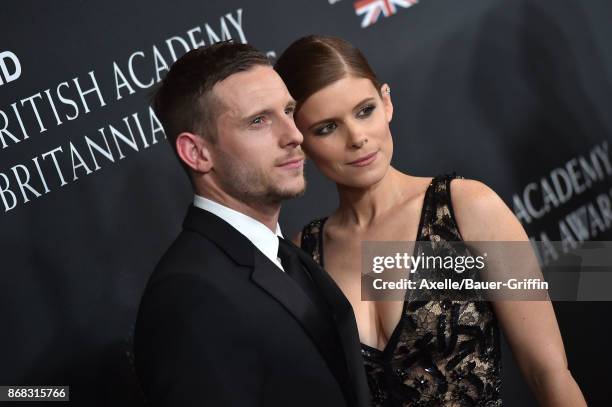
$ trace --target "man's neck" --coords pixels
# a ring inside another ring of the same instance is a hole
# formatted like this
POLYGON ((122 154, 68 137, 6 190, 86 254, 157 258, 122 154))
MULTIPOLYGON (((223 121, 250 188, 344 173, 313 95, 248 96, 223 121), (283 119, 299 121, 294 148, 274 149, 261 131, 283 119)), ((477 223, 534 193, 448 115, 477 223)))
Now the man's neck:
POLYGON ((196 191, 196 194, 204 198, 208 199, 248 216, 258 221, 267 227, 274 233, 276 233, 279 215, 281 207, 281 203, 272 204, 254 201, 252 202, 244 202, 224 193, 208 191, 196 191))

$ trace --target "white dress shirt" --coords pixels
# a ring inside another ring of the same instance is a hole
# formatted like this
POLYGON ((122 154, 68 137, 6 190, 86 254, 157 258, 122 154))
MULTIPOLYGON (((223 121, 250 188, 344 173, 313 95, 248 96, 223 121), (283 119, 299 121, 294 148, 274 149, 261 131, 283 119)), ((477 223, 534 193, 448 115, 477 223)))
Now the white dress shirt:
POLYGON ((254 246, 282 270, 284 270, 278 256, 279 237, 283 237, 278 222, 276 226, 276 233, 273 233, 267 226, 251 217, 209 199, 200 196, 196 194, 193 202, 194 206, 207 211, 219 217, 228 223, 244 236, 251 241, 254 246))

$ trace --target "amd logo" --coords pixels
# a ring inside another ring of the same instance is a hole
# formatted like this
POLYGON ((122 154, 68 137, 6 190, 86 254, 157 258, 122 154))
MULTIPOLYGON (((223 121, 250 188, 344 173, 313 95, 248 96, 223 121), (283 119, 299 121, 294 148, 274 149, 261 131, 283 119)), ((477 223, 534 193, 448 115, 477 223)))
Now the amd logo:
POLYGON ((21 66, 18 58, 13 52, 9 51, 2 51, 0 54, 0 86, 7 83, 17 80, 21 74, 21 66), (7 66, 7 64, 10 60, 10 62, 7 66))

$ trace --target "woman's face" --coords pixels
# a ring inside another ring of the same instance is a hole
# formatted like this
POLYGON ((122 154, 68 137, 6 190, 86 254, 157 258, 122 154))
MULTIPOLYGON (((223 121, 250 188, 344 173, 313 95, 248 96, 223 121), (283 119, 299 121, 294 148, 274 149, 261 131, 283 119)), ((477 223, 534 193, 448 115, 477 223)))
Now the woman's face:
MULTIPOLYGON (((303 149, 323 174, 337 184, 355 188, 366 188, 381 180, 389 167, 392 156, 393 146, 389 126, 392 117, 393 109, 389 94, 383 91, 382 96, 369 79, 347 76, 316 92, 303 103, 295 119, 297 126, 304 136, 303 149)), ((389 88, 384 84, 382 89, 389 88)))

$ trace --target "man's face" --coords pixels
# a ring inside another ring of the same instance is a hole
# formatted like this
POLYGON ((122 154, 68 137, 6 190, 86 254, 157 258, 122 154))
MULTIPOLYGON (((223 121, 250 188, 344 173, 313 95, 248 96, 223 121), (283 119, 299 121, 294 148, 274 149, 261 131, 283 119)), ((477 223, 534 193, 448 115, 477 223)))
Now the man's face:
POLYGON ((300 146, 304 139, 294 124, 293 114, 295 103, 282 80, 271 66, 255 66, 247 71, 234 74, 213 86, 214 96, 220 105, 217 120, 217 133, 216 142, 210 147, 214 177, 224 192, 243 202, 278 203, 283 200, 300 195, 305 187, 303 172, 304 156, 300 146))

